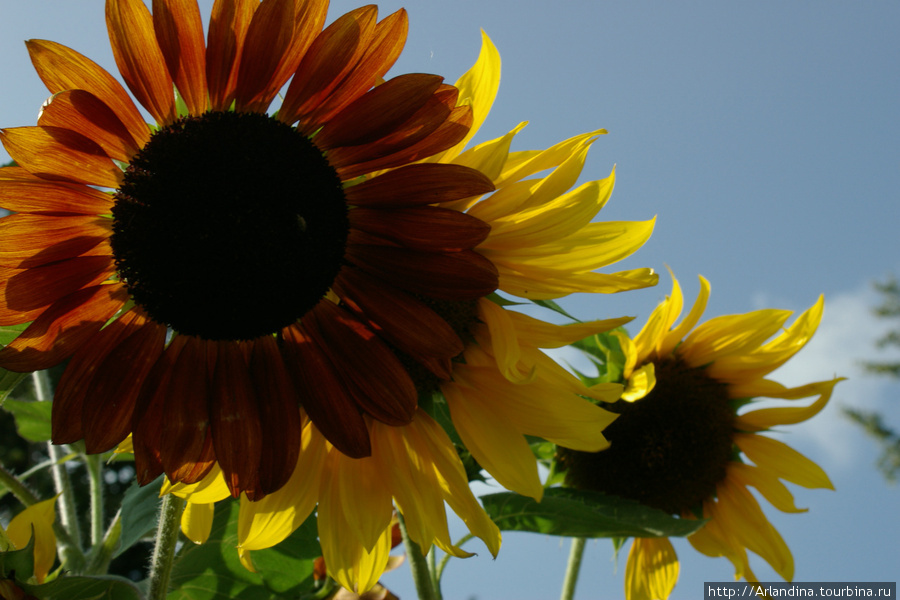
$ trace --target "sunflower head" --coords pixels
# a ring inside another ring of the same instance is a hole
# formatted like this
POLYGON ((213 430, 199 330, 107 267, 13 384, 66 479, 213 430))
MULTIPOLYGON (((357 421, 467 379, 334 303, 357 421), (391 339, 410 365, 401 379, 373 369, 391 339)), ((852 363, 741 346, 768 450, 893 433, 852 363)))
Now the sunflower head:
MULTIPOLYGON (((787 580, 793 576, 793 560, 786 545, 762 513, 746 486, 754 487, 779 510, 798 512, 782 479, 807 487, 832 487, 821 468, 788 447, 761 434, 774 426, 793 424, 809 419, 825 407, 839 378, 788 388, 766 377, 802 349, 816 331, 824 309, 822 298, 787 327, 790 311, 770 309, 713 318, 699 325, 709 294, 709 283, 701 277, 701 293, 686 318, 675 326, 682 309, 682 294, 675 278, 671 295, 651 315, 644 327, 633 339, 621 333, 611 334, 605 341, 618 349, 622 364, 609 372, 621 373, 627 388, 623 398, 608 407, 620 416, 602 432, 611 448, 595 454, 560 448, 560 461, 567 469, 566 484, 629 498, 682 517, 710 519, 705 528, 688 538, 702 553, 727 557, 734 563, 737 577, 753 578, 747 558, 748 549, 762 556, 787 580), (749 409, 759 397, 793 400, 818 396, 809 406, 749 409)), ((671 554, 670 548, 643 541, 634 547, 628 561, 654 561, 641 552, 671 554)), ((630 585, 629 599, 635 589, 656 585, 651 579, 660 577, 674 585, 674 579, 660 571, 630 585)))

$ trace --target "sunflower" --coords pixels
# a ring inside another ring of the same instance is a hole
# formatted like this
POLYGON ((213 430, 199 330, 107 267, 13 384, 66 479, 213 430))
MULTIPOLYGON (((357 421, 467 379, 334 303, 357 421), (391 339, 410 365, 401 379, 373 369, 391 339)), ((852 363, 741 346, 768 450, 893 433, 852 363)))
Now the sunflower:
POLYGON ((434 205, 486 193, 494 188, 488 177, 465 165, 417 163, 464 140, 472 122, 472 108, 458 105, 458 90, 435 75, 409 74, 382 81, 404 45, 408 19, 402 10, 379 21, 374 5, 351 11, 324 28, 326 0, 215 1, 205 42, 198 4, 189 0, 155 0, 152 14, 141 0, 107 0, 106 18, 115 61, 133 96, 156 121, 149 126, 123 87, 108 72, 75 51, 51 41, 26 42, 35 68, 52 94, 34 127, 0 129, 1 142, 19 166, 0 169, 0 205, 16 213, 0 220, 0 325, 31 323, 0 354, 0 367, 15 371, 41 370, 71 359, 55 395, 52 424, 56 444, 84 439, 89 453, 107 451, 132 433, 138 481, 145 484, 163 473, 173 482, 198 482, 218 463, 231 494, 260 498, 284 486, 297 463, 305 417, 347 458, 371 456, 370 420, 396 427, 411 423, 417 412, 417 391, 403 359, 443 374, 465 344, 437 308, 443 303, 473 302, 497 289, 498 269, 474 247, 484 240, 490 227, 476 217, 434 205), (281 105, 270 114, 273 98, 284 89, 281 105))
MULTIPOLYGON (((53 527, 56 518, 55 507, 57 496, 29 506, 12 518, 5 531, 0 526, 0 551, 5 552, 24 548, 33 540, 33 554, 34 566, 32 583, 42 584, 56 560, 56 537, 53 527)), ((2 585, 13 585, 7 580, 0 580, 0 591, 4 591, 2 585)))
MULTIPOLYGON (((808 488, 834 488, 823 469, 788 446, 764 434, 776 426, 795 424, 813 417, 826 405, 839 378, 788 388, 766 377, 807 345, 819 325, 825 304, 822 298, 785 328, 792 311, 770 309, 713 318, 698 326, 711 290, 708 281, 700 276, 700 293, 688 316, 674 327, 682 309, 682 292, 674 275, 672 294, 654 310, 643 329, 634 338, 615 332, 625 356, 624 378, 628 381, 628 394, 610 408, 621 415, 604 433, 612 447, 595 455, 560 448, 560 459, 567 468, 566 481, 570 485, 625 497, 688 519, 709 519, 703 528, 687 538, 704 555, 729 558, 738 578, 757 581, 748 561, 748 550, 762 557, 785 581, 793 578, 794 564, 790 550, 747 487, 752 487, 775 507, 786 512, 800 512, 783 480, 808 488), (819 396, 809 406, 760 408, 747 411, 740 410, 762 398, 794 400, 819 396)), ((625 596, 631 600, 669 597, 678 577, 678 561, 668 538, 633 540, 625 572, 625 596)))
MULTIPOLYGON (((237 539, 241 560, 252 569, 251 551, 271 547, 286 538, 317 508, 319 533, 330 574, 345 587, 362 592, 377 581, 386 564, 392 505, 404 516, 410 537, 426 550, 433 544, 456 557, 469 556, 449 539, 445 501, 495 555, 500 546, 500 534, 473 496, 451 439, 422 406, 411 423, 391 428, 371 419, 372 456, 350 459, 321 436, 314 421, 304 429, 303 448, 292 479, 280 490, 257 502, 242 496, 237 539), (353 504, 353 516, 339 508, 353 504)), ((616 416, 585 400, 614 401, 621 392, 621 384, 605 384, 588 388, 539 350, 558 347, 626 323, 628 317, 559 326, 504 308, 506 303, 494 295, 476 300, 435 305, 467 342, 460 356, 440 369, 418 369, 414 378, 420 397, 444 396, 455 428, 468 451, 501 485, 539 499, 543 492, 535 459, 524 435, 535 436, 594 452, 607 444, 596 432, 609 424, 616 416)), ((499 267, 499 291, 526 298, 553 299, 576 291, 617 292, 654 285, 658 277, 649 268, 604 275, 595 271, 636 251, 652 233, 653 222, 591 223, 611 194, 613 179, 589 182, 569 191, 580 174, 588 148, 600 132, 581 135, 539 152, 509 152, 510 145, 521 125, 507 135, 463 151, 473 132, 452 148, 422 163, 475 167, 489 176, 498 191, 440 205, 463 215, 476 212, 492 229, 474 249, 499 267), (544 177, 531 177, 549 169, 544 177)), ((499 86, 499 54, 486 36, 477 62, 455 85, 460 90, 459 103, 473 108, 474 130, 484 121, 499 86)), ((200 543, 209 535, 215 502, 228 497, 221 475, 213 472, 198 484, 166 486, 165 490, 189 499, 181 527, 189 538, 200 543)))

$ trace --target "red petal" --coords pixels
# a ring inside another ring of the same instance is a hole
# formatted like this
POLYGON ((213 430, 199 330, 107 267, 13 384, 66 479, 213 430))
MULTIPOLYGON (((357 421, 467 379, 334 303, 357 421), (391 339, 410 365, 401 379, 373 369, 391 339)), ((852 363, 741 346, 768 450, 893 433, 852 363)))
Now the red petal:
POLYGON ((28 40, 26 44, 34 66, 39 76, 52 94, 72 89, 81 89, 91 93, 112 109, 128 129, 138 146, 143 146, 149 141, 150 131, 148 126, 126 91, 119 82, 101 67, 86 57, 58 43, 44 40, 28 40))
POLYGON ((180 481, 193 470, 204 448, 210 423, 207 399, 210 395, 210 376, 208 372, 208 342, 199 338, 188 336, 178 336, 186 338, 177 360, 170 370, 171 374, 163 402, 163 411, 165 423, 159 444, 159 455, 164 471, 172 482, 180 481))
POLYGON ((472 122, 471 108, 467 106, 448 109, 444 100, 440 100, 440 95, 436 94, 433 100, 393 134, 375 142, 361 146, 336 148, 329 153, 329 160, 344 180, 364 174, 400 166, 426 158, 449 147, 463 139, 468 132, 472 122))
POLYGON ((340 373, 358 405, 371 416, 389 425, 403 425, 409 423, 415 414, 417 403, 417 394, 414 384, 399 360, 384 342, 367 327, 349 313, 325 299, 303 318, 303 326, 318 348, 326 355, 336 372, 340 373))
POLYGON ((172 80, 166 68, 166 64, 154 31, 152 16, 142 0, 106 0, 106 21, 113 54, 122 77, 136 98, 160 124, 168 124, 175 120, 176 114, 172 80))
POLYGON ((312 113, 304 116, 302 121, 310 123, 325 123, 375 85, 387 72, 398 58, 406 41, 408 26, 408 19, 405 9, 400 9, 377 24, 371 38, 363 43, 361 49, 364 54, 356 63, 352 70, 312 113))
POLYGON ((324 354, 299 324, 282 329, 282 352, 288 372, 292 377, 302 405, 318 430, 342 453, 353 458, 360 458, 372 455, 367 427, 358 407, 324 354))
POLYGON ((43 127, 54 126, 72 130, 81 133, 99 145, 110 158, 126 162, 139 151, 139 147, 126 127, 115 113, 105 104, 91 93, 83 90, 67 90, 56 94, 44 105, 37 124, 43 127))
POLYGON ((16 268, 25 268, 34 267, 78 256, 92 249, 109 237, 111 220, 90 216, 61 217, 25 214, 17 214, 0 219, 0 239, 4 240, 0 248, 0 265, 16 268))
POLYGON ((399 208, 409 206, 441 203, 484 194, 494 190, 493 183, 481 172, 461 165, 445 164, 420 163, 403 166, 346 188, 345 195, 350 204, 375 208, 399 208))
POLYGON ((257 392, 260 423, 265 437, 262 447, 259 467, 259 487, 263 493, 268 494, 280 489, 288 480, 297 464, 300 448, 301 421, 299 399, 286 369, 275 339, 269 335, 254 340, 250 368, 254 388, 257 392))
POLYGON ((95 285, 105 280, 112 273, 112 258, 103 256, 78 257, 39 267, 23 270, 0 267, 0 324, 22 323, 34 320, 44 308, 63 297, 89 285, 95 285))
POLYGON ((351 227, 392 241, 407 248, 430 251, 472 249, 485 240, 490 232, 490 226, 479 219, 458 211, 431 206, 421 206, 399 209, 378 209, 358 208, 350 211, 349 215, 351 227))
POLYGON ((239 66, 236 93, 236 110, 246 112, 263 112, 284 82, 273 79, 279 70, 279 66, 290 48, 294 32, 295 0, 269 0, 261 3, 255 13, 247 31, 239 66))
POLYGON ((80 290, 55 302, 46 310, 13 341, 0 351, 0 367, 17 372, 23 372, 45 369, 62 362, 92 338, 100 329, 124 304, 128 296, 121 284, 97 286, 80 290))
POLYGON ((83 405, 90 385, 103 360, 124 338, 128 333, 137 316, 134 311, 130 311, 104 328, 91 339, 91 343, 75 354, 63 373, 61 377, 55 394, 51 420, 53 442, 59 444, 76 442, 84 437, 82 426, 83 405))
POLYGON ((217 356, 209 408, 215 453, 224 474, 226 483, 234 497, 238 497, 243 490, 255 490, 259 484, 258 468, 260 464, 262 437, 257 401, 249 375, 247 363, 240 347, 235 342, 218 342, 217 347, 217 356))
POLYGON ((399 288, 414 293, 441 300, 472 300, 486 296, 496 290, 498 285, 498 273, 494 264, 476 252, 470 250, 448 253, 429 253, 388 246, 364 245, 350 243, 348 247, 347 257, 353 263, 361 267, 371 275, 399 288))
POLYGON ((149 372, 164 350, 167 330, 165 326, 155 323, 135 310, 128 314, 133 316, 128 323, 122 317, 103 330, 101 334, 120 321, 124 323, 123 331, 117 336, 120 341, 98 364, 96 374, 90 382, 82 412, 85 444, 87 453, 100 453, 110 450, 124 440, 131 431, 133 414, 141 388, 149 372))
POLYGON ((349 298, 368 318, 382 329, 381 335, 403 351, 417 358, 422 357, 452 358, 460 354, 464 348, 463 343, 447 322, 425 304, 406 293, 389 286, 357 269, 345 268, 334 285, 341 298, 349 298))
MULTIPOLYGON (((409 74, 396 77, 373 89, 349 105, 332 120, 325 124, 315 138, 316 145, 324 151, 343 146, 356 146, 373 143, 393 134, 408 121, 434 97, 436 91, 441 84, 442 78, 436 75, 420 74, 409 74)), ((439 121, 433 125, 437 127, 439 121)))
POLYGON ((167 68, 190 113, 196 115, 203 113, 207 109, 206 60, 202 21, 196 0, 153 0, 152 6, 153 10, 152 15, 155 34, 166 62, 167 68))
POLYGON ((80 133, 59 127, 19 127, 0 130, 0 140, 11 157, 21 166, 33 174, 48 180, 69 181, 117 189, 123 178, 123 173, 106 154, 100 145, 80 133))
POLYGON ((208 34, 208 42, 206 56, 206 73, 212 110, 228 110, 233 100, 239 65, 245 37, 254 13, 259 6, 258 0, 216 0, 212 9, 208 34))

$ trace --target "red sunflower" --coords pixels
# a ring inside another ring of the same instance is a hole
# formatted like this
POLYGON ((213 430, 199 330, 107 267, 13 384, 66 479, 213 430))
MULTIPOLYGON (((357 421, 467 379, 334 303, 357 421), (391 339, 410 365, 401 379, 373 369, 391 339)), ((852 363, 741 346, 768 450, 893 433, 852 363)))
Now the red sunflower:
POLYGON ((27 43, 35 69, 52 94, 35 127, 0 129, 1 142, 19 166, 0 169, 0 206, 16 213, 0 220, 0 325, 30 323, 16 340, 0 351, 0 367, 16 371, 41 370, 71 359, 56 392, 51 423, 56 444, 84 439, 88 452, 105 452, 132 434, 139 482, 146 483, 165 473, 172 482, 198 482, 218 461, 232 495, 259 498, 283 486, 297 462, 302 422, 307 416, 335 447, 352 458, 371 454, 367 418, 391 425, 407 425, 416 413, 417 393, 409 370, 419 368, 445 380, 464 342, 444 317, 443 305, 475 301, 497 288, 497 268, 472 249, 485 239, 490 228, 476 217, 432 205, 486 193, 494 186, 480 171, 457 165, 413 163, 458 144, 470 130, 471 109, 457 106, 458 90, 435 75, 409 74, 381 82, 404 45, 408 20, 402 10, 378 22, 374 5, 354 10, 325 27, 326 0, 215 0, 206 38, 196 0, 153 0, 151 13, 141 0, 107 0, 106 19, 117 67, 135 99, 157 122, 150 126, 117 79, 89 59, 58 43, 36 40, 27 43), (269 109, 280 90, 284 99, 275 111, 269 109))

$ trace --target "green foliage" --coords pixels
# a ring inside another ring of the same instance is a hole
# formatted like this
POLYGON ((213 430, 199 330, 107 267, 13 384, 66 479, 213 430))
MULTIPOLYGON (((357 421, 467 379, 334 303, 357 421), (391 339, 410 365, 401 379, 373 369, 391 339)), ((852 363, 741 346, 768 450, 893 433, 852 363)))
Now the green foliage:
POLYGON ((647 507, 636 502, 595 492, 575 490, 570 488, 548 488, 541 503, 530 498, 509 492, 498 493, 480 497, 485 509, 501 530, 514 531, 524 531, 557 536, 600 538, 686 536, 698 530, 706 521, 680 519, 654 508, 647 507))
POLYGON ((31 442, 45 442, 51 439, 51 402, 44 402, 10 399, 5 402, 4 407, 14 415, 19 435, 31 442))
MULTIPOLYGON (((881 454, 876 463, 886 480, 891 483, 896 483, 900 477, 900 434, 886 425, 882 416, 877 413, 848 408, 844 410, 845 416, 862 427, 864 431, 878 443, 881 448, 881 454)), ((875 282, 874 287, 882 296, 882 304, 873 309, 873 314, 884 319, 900 319, 900 283, 894 276, 882 283, 875 282)), ((862 366, 869 374, 892 377, 900 380, 900 361, 863 361, 862 366)), ((894 323, 876 343, 876 347, 883 349, 891 347, 900 347, 900 324, 894 323)))
POLYGON ((625 356, 618 339, 612 332, 617 331, 626 331, 621 327, 612 331, 594 335, 576 342, 571 346, 583 351, 599 372, 595 377, 576 370, 576 373, 586 385, 590 386, 600 383, 617 383, 622 381, 625 362, 625 356))
POLYGON ((156 530, 159 510, 159 493, 162 483, 162 476, 156 482, 142 487, 135 482, 128 488, 123 497, 121 508, 121 532, 119 544, 114 556, 122 554, 141 539, 156 530))
POLYGON ((272 598, 302 598, 315 595, 318 587, 313 578, 313 562, 322 553, 317 540, 315 518, 311 517, 286 540, 275 548, 253 552, 252 556, 257 573, 250 572, 240 563, 236 549, 239 505, 235 500, 218 504, 209 540, 201 545, 186 543, 176 558, 171 581, 174 591, 167 595, 167 600, 226 600, 234 598, 249 600, 268 600, 272 598))

